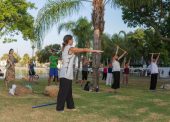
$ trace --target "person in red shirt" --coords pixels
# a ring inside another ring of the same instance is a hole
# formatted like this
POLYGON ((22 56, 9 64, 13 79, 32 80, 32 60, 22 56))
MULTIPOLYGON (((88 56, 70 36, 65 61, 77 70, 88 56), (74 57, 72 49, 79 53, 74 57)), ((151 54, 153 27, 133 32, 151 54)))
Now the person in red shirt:
POLYGON ((128 85, 128 81, 129 73, 129 66, 130 60, 128 63, 127 61, 124 65, 123 78, 123 85, 125 82, 126 87, 128 85))
POLYGON ((102 80, 106 80, 107 77, 108 67, 104 67, 103 70, 103 75, 102 80))

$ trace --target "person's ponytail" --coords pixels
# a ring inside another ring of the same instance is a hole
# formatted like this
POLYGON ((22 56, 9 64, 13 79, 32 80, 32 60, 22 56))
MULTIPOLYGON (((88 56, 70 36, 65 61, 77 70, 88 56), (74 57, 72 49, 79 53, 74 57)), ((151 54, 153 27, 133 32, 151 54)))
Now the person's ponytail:
POLYGON ((62 52, 67 44, 68 44, 69 40, 72 40, 73 39, 72 35, 65 35, 63 39, 63 44, 62 42, 63 47, 62 45, 62 52))

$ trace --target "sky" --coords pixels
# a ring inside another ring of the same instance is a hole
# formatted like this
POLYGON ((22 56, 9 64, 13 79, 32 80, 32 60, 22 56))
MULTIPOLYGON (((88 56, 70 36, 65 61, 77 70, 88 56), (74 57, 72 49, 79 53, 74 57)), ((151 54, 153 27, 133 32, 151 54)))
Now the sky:
MULTIPOLYGON (((125 25, 122 19, 122 13, 120 9, 111 7, 108 4, 105 9, 105 30, 104 32, 109 34, 112 35, 115 33, 119 33, 122 30, 126 31, 124 32, 129 32, 134 30, 134 28, 128 28, 126 24, 125 25)), ((13 48, 20 56, 22 56, 26 53, 27 53, 31 56, 32 55, 32 51, 30 42, 22 39, 22 35, 15 36, 15 37, 18 41, 16 42, 5 44, 2 43, 3 40, 1 38, 0 43, 0 58, 4 53, 8 53, 9 49, 13 48)), ((70 34, 72 33, 68 31, 64 31, 59 34, 58 35, 57 28, 57 23, 56 26, 55 26, 48 32, 43 41, 43 47, 44 47, 51 44, 62 44, 62 39, 65 34, 70 34)), ((91 20, 92 7, 90 3, 86 3, 84 2, 82 7, 81 8, 80 12, 77 12, 69 17, 68 17, 62 21, 65 22, 72 20, 76 21, 79 17, 87 17, 88 20, 91 20)), ((47 0, 26 0, 33 3, 35 3, 36 8, 38 9, 30 10, 29 9, 29 13, 36 19, 38 12, 45 4, 47 0)))

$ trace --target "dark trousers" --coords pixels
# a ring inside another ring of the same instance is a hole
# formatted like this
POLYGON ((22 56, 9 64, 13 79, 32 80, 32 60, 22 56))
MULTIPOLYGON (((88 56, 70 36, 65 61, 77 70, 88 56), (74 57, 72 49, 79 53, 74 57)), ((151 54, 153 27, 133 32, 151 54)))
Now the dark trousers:
POLYGON ((155 74, 151 74, 151 79, 150 86, 150 90, 155 90, 156 88, 157 82, 157 78, 158 74, 156 72, 155 74))
POLYGON ((88 76, 88 71, 82 71, 82 80, 87 80, 88 76))
POLYGON ((58 91, 57 103, 56 110, 60 111, 64 110, 65 101, 67 104, 67 108, 69 109, 73 109, 74 107, 74 103, 72 95, 72 80, 69 80, 65 78, 61 78, 60 80, 59 93, 58 91))
POLYGON ((120 88, 120 71, 115 71, 114 73, 113 71, 113 76, 114 80, 112 86, 113 89, 117 89, 120 88))
POLYGON ((107 76, 107 73, 103 73, 103 75, 102 80, 106 80, 107 76))

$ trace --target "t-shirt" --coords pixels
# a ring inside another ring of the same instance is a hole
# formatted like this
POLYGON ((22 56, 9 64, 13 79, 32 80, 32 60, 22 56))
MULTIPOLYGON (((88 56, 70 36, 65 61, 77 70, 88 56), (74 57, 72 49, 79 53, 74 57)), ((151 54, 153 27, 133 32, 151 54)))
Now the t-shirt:
POLYGON ((58 63, 58 56, 53 56, 53 55, 49 57, 50 64, 50 68, 57 68, 57 63, 58 65, 57 61, 58 63))
POLYGON ((107 68, 106 66, 103 70, 104 73, 107 73, 107 68))
POLYGON ((110 66, 108 69, 108 73, 112 73, 112 68, 110 66))
POLYGON ((158 67, 156 63, 152 62, 151 65, 151 74, 159 73, 158 72, 158 67))
POLYGON ((129 74, 129 68, 127 67, 125 68, 124 69, 124 74, 129 74))
POLYGON ((88 64, 84 64, 82 67, 82 71, 88 71, 88 64))
POLYGON ((65 46, 64 50, 62 52, 62 62, 63 62, 61 70, 60 68, 60 73, 59 77, 61 78, 65 78, 71 80, 73 80, 73 65, 75 56, 74 53, 70 54, 69 53, 70 48, 72 48, 72 46, 70 45, 66 45, 68 46, 65 46))
POLYGON ((32 71, 34 71, 34 66, 36 66, 32 63, 30 64, 29 65, 29 69, 32 71))
POLYGON ((120 71, 120 65, 118 61, 116 59, 115 62, 114 60, 112 64, 113 68, 112 71, 115 72, 116 71, 120 71))

